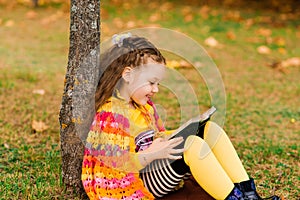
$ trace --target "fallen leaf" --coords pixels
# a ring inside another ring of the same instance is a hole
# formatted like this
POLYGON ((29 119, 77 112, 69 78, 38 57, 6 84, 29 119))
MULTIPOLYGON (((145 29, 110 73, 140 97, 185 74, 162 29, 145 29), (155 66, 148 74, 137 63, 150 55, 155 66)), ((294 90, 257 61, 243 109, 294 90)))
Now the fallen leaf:
POLYGON ((126 23, 126 27, 130 29, 130 28, 134 28, 136 25, 137 24, 133 21, 129 21, 126 23))
POLYGON ((181 60, 179 63, 180 67, 191 67, 192 65, 188 62, 184 60, 181 60))
POLYGON ((36 89, 32 91, 34 95, 35 94, 44 95, 45 94, 45 90, 41 89, 36 89))
POLYGON ((160 7, 160 11, 165 12, 167 12, 173 8, 173 4, 169 2, 167 2, 163 3, 160 7))
POLYGON ((271 52, 270 48, 267 47, 267 46, 261 45, 263 46, 259 46, 257 49, 257 52, 261 54, 270 54, 271 52))
POLYGON ((259 35, 267 37, 271 35, 272 34, 272 30, 270 29, 265 28, 261 28, 259 29, 255 32, 259 35))
POLYGON ((278 48, 278 52, 281 54, 286 54, 286 52, 287 52, 285 48, 278 48))
POLYGON ((260 43, 263 41, 258 37, 253 36, 253 37, 246 38, 246 41, 252 43, 260 43))
POLYGON ((235 40, 236 38, 236 36, 234 32, 230 31, 226 33, 227 38, 231 40, 235 40))
POLYGON ((284 38, 282 37, 277 37, 274 39, 274 43, 279 46, 285 46, 286 42, 284 38))
POLYGON ((279 71, 284 73, 288 73, 289 71, 288 72, 288 67, 299 67, 300 65, 300 58, 298 57, 293 57, 279 62, 277 61, 278 62, 273 62, 270 66, 275 69, 279 71))
POLYGON ((133 5, 133 3, 125 2, 127 3, 123 3, 123 7, 125 10, 129 10, 132 9, 133 5))
POLYGON ((166 66, 170 68, 175 68, 180 66, 180 63, 176 60, 169 60, 168 62, 167 60, 166 66))
POLYGON ((29 19, 35 19, 37 16, 38 15, 37 12, 36 12, 32 10, 28 11, 26 14, 26 18, 29 19))
POLYGON ((57 11, 57 12, 53 14, 42 19, 41 22, 42 25, 47 25, 54 22, 59 20, 63 15, 63 12, 61 11, 57 11))
POLYGON ((113 19, 113 24, 116 25, 117 28, 123 28, 124 26, 124 22, 120 19, 122 18, 117 18, 119 17, 113 19))
POLYGON ((149 21, 151 22, 155 22, 160 20, 161 18, 161 14, 159 13, 155 13, 153 14, 149 17, 149 21))
POLYGON ((33 120, 32 123, 32 128, 33 132, 42 132, 48 129, 48 127, 44 122, 40 121, 33 120))
POLYGON ((203 63, 202 63, 198 61, 194 63, 194 66, 197 68, 199 68, 204 66, 203 63))
POLYGON ((194 16, 192 14, 188 14, 184 16, 184 21, 187 22, 191 22, 194 18, 194 16))
POLYGON ((218 41, 213 37, 207 37, 209 38, 205 39, 204 43, 208 46, 213 47, 215 47, 219 45, 218 41))
POLYGON ((242 18, 239 11, 230 11, 226 13, 227 14, 223 16, 224 21, 225 20, 228 20, 238 22, 242 21, 242 18))
POLYGON ((15 25, 15 22, 12 20, 8 20, 7 22, 6 20, 5 26, 7 27, 11 27, 15 25))
POLYGON ((281 62, 282 67, 296 67, 300 66, 300 57, 293 57, 288 59, 287 59, 281 62))
POLYGON ((11 147, 6 143, 4 143, 4 147, 8 149, 11 147))
POLYGON ((192 10, 191 6, 186 6, 182 8, 181 11, 182 15, 186 15, 190 14, 192 10))
POLYGON ((106 9, 102 8, 101 9, 101 13, 100 11, 101 19, 101 20, 105 20, 109 19, 109 13, 106 9))
POLYGON ((199 11, 200 14, 203 19, 207 19, 209 16, 210 7, 206 5, 205 5, 201 7, 199 11))
POLYGON ((254 23, 254 19, 250 19, 252 18, 245 20, 245 24, 246 28, 250 28, 254 23))

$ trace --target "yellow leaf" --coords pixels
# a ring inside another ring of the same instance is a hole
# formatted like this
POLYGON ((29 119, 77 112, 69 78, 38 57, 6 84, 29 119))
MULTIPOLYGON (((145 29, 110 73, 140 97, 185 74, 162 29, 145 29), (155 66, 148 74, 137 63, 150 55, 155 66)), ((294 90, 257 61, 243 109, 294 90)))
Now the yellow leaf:
POLYGON ((180 63, 178 61, 174 60, 169 60, 171 61, 167 61, 166 66, 171 68, 175 68, 180 66, 180 63))
POLYGON ((274 39, 275 44, 277 44, 279 46, 285 46, 286 43, 284 38, 280 37, 278 37, 274 39))
POLYGON ((278 52, 281 54, 286 54, 286 49, 284 48, 278 48, 278 52))
POLYGON ((62 129, 65 129, 68 125, 63 123, 62 125, 62 129))

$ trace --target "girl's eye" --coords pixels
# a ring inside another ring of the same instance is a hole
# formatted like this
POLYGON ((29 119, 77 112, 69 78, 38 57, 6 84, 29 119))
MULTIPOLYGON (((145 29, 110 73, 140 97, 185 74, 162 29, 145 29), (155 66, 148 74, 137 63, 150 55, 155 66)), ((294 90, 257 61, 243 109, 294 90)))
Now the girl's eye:
POLYGON ((155 83, 150 81, 149 83, 152 85, 156 84, 155 83))

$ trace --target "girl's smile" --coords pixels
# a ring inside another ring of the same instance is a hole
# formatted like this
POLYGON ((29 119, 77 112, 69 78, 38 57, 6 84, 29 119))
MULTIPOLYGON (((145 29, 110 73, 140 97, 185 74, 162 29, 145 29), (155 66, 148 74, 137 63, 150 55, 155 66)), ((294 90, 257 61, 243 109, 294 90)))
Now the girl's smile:
POLYGON ((134 69, 128 67, 124 70, 123 74, 123 78, 125 81, 125 83, 120 91, 121 94, 128 102, 133 101, 140 105, 145 105, 152 96, 159 91, 159 82, 163 79, 165 72, 165 66, 158 63, 151 62, 149 63, 134 69))

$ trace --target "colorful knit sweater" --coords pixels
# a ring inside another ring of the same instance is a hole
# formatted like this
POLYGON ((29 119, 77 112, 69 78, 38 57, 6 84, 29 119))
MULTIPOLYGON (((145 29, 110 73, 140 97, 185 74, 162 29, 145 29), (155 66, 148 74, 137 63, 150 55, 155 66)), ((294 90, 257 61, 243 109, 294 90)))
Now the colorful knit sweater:
POLYGON ((86 146, 84 154, 82 169, 82 180, 85 191, 91 200, 99 199, 108 200, 114 200, 121 199, 125 200, 140 199, 154 199, 153 195, 145 188, 142 181, 139 177, 139 171, 143 168, 138 158, 138 150, 142 150, 141 146, 137 146, 136 143, 141 134, 149 132, 156 133, 160 131, 165 131, 155 111, 155 106, 148 104, 139 108, 133 109, 123 100, 112 96, 98 111, 96 114, 86 141, 86 146))

